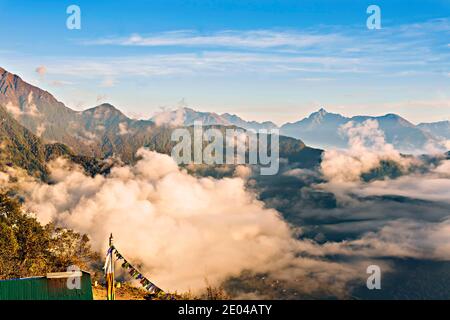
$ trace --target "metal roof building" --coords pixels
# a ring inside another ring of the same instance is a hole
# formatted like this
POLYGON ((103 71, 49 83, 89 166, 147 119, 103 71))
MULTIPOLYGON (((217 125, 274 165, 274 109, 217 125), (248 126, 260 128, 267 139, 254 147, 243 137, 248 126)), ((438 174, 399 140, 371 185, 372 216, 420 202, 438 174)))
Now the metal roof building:
POLYGON ((89 273, 84 271, 77 272, 72 272, 50 273, 45 276, 39 277, 25 278, 0 281, 0 300, 93 300, 91 277, 89 273), (75 288, 71 288, 68 284, 69 278, 79 281, 80 284, 79 289, 75 288))

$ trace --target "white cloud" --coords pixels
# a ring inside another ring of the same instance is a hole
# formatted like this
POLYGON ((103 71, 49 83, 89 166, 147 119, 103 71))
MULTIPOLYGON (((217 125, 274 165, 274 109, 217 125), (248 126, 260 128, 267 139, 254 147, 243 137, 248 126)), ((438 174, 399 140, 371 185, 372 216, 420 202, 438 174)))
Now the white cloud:
POLYGON ((27 100, 22 103, 22 107, 9 102, 5 106, 7 111, 16 119, 17 119, 22 116, 38 117, 42 116, 41 115, 36 105, 33 101, 33 92, 30 91, 27 97, 27 100))
POLYGON ((103 79, 101 83, 100 82, 100 87, 106 88, 113 87, 115 86, 116 82, 116 80, 112 78, 106 77, 108 78, 103 79))
POLYGON ((37 128, 36 131, 36 136, 41 137, 43 136, 41 135, 45 132, 46 128, 45 123, 40 123, 37 128))
POLYGON ((327 243, 322 246, 316 246, 316 251, 325 254, 339 254, 353 256, 365 256, 375 258, 390 257, 409 258, 442 260, 446 261, 450 260, 450 220, 446 220, 438 223, 430 223, 405 219, 400 219, 389 223, 376 232, 368 232, 359 239, 337 243, 327 243))
POLYGON ((139 46, 152 47, 190 47, 194 50, 211 51, 226 48, 242 53, 256 52, 282 56, 289 60, 293 55, 302 57, 307 56, 322 58, 327 55, 334 58, 357 57, 360 61, 354 61, 353 66, 361 68, 364 66, 373 70, 373 74, 379 74, 382 69, 386 70, 386 77, 394 74, 406 76, 411 72, 418 73, 422 72, 439 73, 443 64, 448 64, 448 57, 439 53, 442 44, 438 42, 450 34, 450 23, 448 19, 436 19, 422 23, 410 24, 393 27, 387 27, 368 38, 364 29, 348 27, 332 27, 320 26, 315 31, 285 30, 224 30, 211 33, 207 33, 189 30, 177 30, 144 36, 137 34, 126 37, 113 37, 84 41, 84 44, 95 45, 139 46))
POLYGON ((122 122, 120 123, 119 124, 119 134, 121 135, 125 135, 129 133, 128 127, 127 123, 122 122))
POLYGON ((56 87, 62 87, 67 85, 71 85, 73 83, 69 81, 59 80, 54 80, 50 82, 50 85, 56 87))
POLYGON ((180 126, 184 124, 185 118, 185 110, 182 108, 177 108, 176 110, 164 109, 155 113, 150 120, 154 121, 157 126, 163 126, 161 125, 172 126, 180 126))
POLYGON ((38 67, 37 67, 35 71, 42 77, 46 75, 45 74, 47 73, 47 68, 44 66, 40 66, 38 67))
POLYGON ((394 179, 390 179, 378 180, 363 184, 358 184, 351 187, 351 192, 365 196, 377 195, 378 196, 387 194, 413 198, 418 199, 433 201, 445 202, 450 203, 450 160, 443 160, 435 167, 428 172, 423 174, 410 174, 394 179))
POLYGON ((288 47, 303 48, 342 41, 343 37, 337 34, 311 34, 296 32, 286 32, 266 30, 236 31, 230 30, 228 31, 222 31, 210 34, 202 34, 192 31, 175 31, 146 36, 135 34, 128 37, 110 38, 99 39, 90 41, 85 41, 85 44, 94 45, 109 45, 132 46, 148 46, 152 47, 161 46, 197 46, 220 47, 259 48, 288 47))
POLYGON ((106 100, 107 99, 107 95, 97 95, 96 102, 97 103, 101 103, 101 102, 106 100))
POLYGON ((342 134, 348 138, 348 149, 344 150, 329 149, 325 151, 321 165, 321 170, 326 180, 335 183, 342 183, 360 181, 361 175, 379 166, 382 160, 389 160, 399 164, 402 169, 407 169, 410 165, 412 160, 402 157, 400 153, 390 144, 386 143, 384 133, 379 127, 377 120, 367 120, 361 124, 356 124, 353 122, 349 122, 340 128, 342 134))
MULTIPOLYGON (((329 243, 317 248, 318 252, 338 253, 350 255, 377 257, 406 257, 422 259, 450 260, 449 232, 450 228, 450 221, 448 214, 437 221, 427 215, 437 213, 432 211, 426 212, 421 211, 419 216, 415 218, 412 212, 406 212, 405 216, 389 222, 379 230, 366 233, 361 238, 351 241, 346 241, 339 243, 329 243), (427 222, 428 218, 432 222, 427 222)), ((442 160, 435 167, 431 166, 430 171, 423 173, 412 173, 393 179, 376 180, 368 183, 354 182, 340 185, 340 192, 360 197, 385 196, 400 196, 412 199, 438 203, 440 207, 450 204, 450 160, 442 160)))
MULTIPOLYGON (((239 276, 242 271, 268 272, 273 279, 286 280, 298 290, 306 292, 325 291, 343 295, 347 282, 365 275, 359 263, 348 264, 330 262, 314 252, 316 248, 313 242, 295 240, 294 232, 275 210, 266 208, 251 192, 246 190, 244 180, 240 177, 219 179, 194 177, 187 174, 168 156, 141 149, 138 153, 142 158, 135 166, 115 167, 107 178, 101 175, 91 178, 61 159, 51 164, 53 185, 24 181, 20 187, 25 193, 26 203, 41 222, 46 223, 53 220, 58 224, 87 234, 91 237, 94 249, 104 253, 109 234, 114 233, 116 246, 129 260, 142 265, 142 271, 164 289, 181 291, 190 290, 196 291, 205 288, 205 278, 214 286, 231 276, 239 276), (298 253, 309 253, 304 257, 298 253)), ((236 174, 248 177, 249 171, 241 167, 236 174)))
POLYGON ((49 61, 55 74, 59 76, 85 78, 100 78, 100 87, 110 87, 115 85, 118 77, 156 77, 178 75, 194 75, 198 74, 217 75, 222 73, 233 74, 251 73, 280 74, 313 72, 354 73, 365 73, 370 71, 362 59, 349 57, 317 56, 308 55, 298 56, 286 56, 277 54, 261 53, 208 51, 200 53, 178 53, 104 58, 85 58, 71 59, 70 63, 64 60, 49 61))

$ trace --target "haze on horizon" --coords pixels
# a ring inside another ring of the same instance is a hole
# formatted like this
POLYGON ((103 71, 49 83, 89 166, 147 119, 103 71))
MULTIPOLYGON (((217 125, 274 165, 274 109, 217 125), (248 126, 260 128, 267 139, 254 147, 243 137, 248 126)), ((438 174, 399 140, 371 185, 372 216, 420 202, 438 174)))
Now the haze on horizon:
POLYGON ((0 0, 0 10, 8 13, 0 21, 3 45, 0 51, 1 66, 37 86, 46 89, 71 108, 83 110, 108 101, 131 117, 148 118, 163 108, 173 109, 186 105, 200 111, 236 114, 247 120, 272 121, 279 125, 301 119, 323 106, 327 111, 349 116, 395 113, 415 123, 449 120, 450 93, 450 2, 436 0, 430 5, 424 5, 419 1, 411 1, 406 9, 401 1, 378 1, 382 16, 382 30, 367 30, 366 25, 368 2, 342 1, 251 1, 245 3, 229 0, 216 1, 213 5, 198 1, 170 1, 100 2, 76 1, 82 12, 82 30, 68 30, 65 25, 69 1, 29 3, 25 6, 9 0, 0 0), (344 5, 347 10, 337 10, 344 5))

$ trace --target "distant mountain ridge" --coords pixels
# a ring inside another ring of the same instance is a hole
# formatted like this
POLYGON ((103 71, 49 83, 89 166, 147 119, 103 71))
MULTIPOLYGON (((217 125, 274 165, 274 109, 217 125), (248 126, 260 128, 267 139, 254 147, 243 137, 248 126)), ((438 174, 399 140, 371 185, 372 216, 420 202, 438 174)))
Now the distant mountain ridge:
POLYGON ((450 139, 450 121, 438 121, 440 122, 428 123, 419 123, 418 127, 427 132, 437 137, 439 137, 445 139, 450 139))
POLYGON ((45 181, 49 180, 49 172, 47 166, 48 161, 63 156, 83 167, 87 173, 92 175, 104 172, 111 166, 111 163, 103 162, 95 158, 77 155, 68 147, 59 143, 46 143, 16 121, 4 108, 0 106, 0 171, 5 171, 5 167, 20 168, 25 170, 29 174, 39 178, 45 181))
MULTIPOLYGON (((31 172, 39 172, 45 176, 46 168, 45 164, 52 155, 67 155, 83 164, 88 172, 92 172, 89 159, 105 158, 117 155, 126 163, 135 162, 136 152, 139 148, 144 147, 163 153, 170 154, 175 142, 170 141, 173 128, 169 126, 160 126, 151 120, 137 120, 129 118, 111 104, 106 103, 80 112, 72 110, 57 100, 49 93, 25 82, 19 77, 0 68, 0 107, 7 122, 0 123, 0 138, 14 142, 19 140, 22 144, 13 144, 6 156, 20 160, 12 163, 31 172), (24 162, 19 159, 29 159, 31 163, 24 162), (16 129, 12 130, 7 130, 11 125, 16 129)), ((280 156, 295 162, 299 161, 308 166, 315 166, 320 160, 322 151, 308 147, 298 139, 286 137, 280 137, 280 156)), ((191 109, 186 109, 186 118, 189 123, 202 119, 205 125, 218 121, 222 131, 227 127, 236 127, 231 121, 241 124, 245 121, 236 116, 227 114, 221 116, 207 113, 199 113, 191 109), (219 121, 223 117, 224 121, 219 121)), ((190 127, 181 122, 181 126, 190 127)))
POLYGON ((58 142, 68 145, 78 154, 96 157, 107 157, 117 153, 127 161, 131 161, 134 157, 135 151, 152 138, 152 132, 156 126, 152 121, 130 119, 112 105, 105 104, 80 112, 68 108, 63 103, 58 101, 48 92, 31 85, 22 80, 19 76, 12 74, 0 67, 0 104, 14 119, 37 136, 48 142, 58 142))
POLYGON ((433 143, 438 144, 440 139, 431 132, 424 130, 398 115, 392 113, 381 116, 360 116, 346 117, 339 114, 331 113, 322 108, 308 117, 297 122, 284 124, 280 129, 283 135, 294 137, 301 137, 304 142, 310 145, 317 146, 324 148, 334 147, 345 148, 348 144, 347 138, 339 134, 339 128, 344 125, 350 122, 357 124, 361 124, 368 120, 377 120, 380 129, 384 132, 386 142, 393 144, 399 150, 406 152, 412 152, 426 149, 429 143, 433 143))
POLYGON ((215 125, 236 126, 248 130, 273 129, 278 127, 275 123, 268 121, 263 122, 251 121, 247 121, 234 114, 227 113, 219 114, 212 112, 201 112, 187 107, 183 107, 175 110, 159 112, 150 119, 151 120, 159 124, 180 125, 189 126, 193 125, 195 121, 200 121, 204 125, 215 125))
POLYGON ((229 113, 219 114, 212 112, 200 112, 190 108, 181 108, 174 110, 161 112, 148 120, 138 120, 129 118, 114 106, 107 103, 79 112, 67 107, 48 92, 27 83, 17 76, 0 67, 0 104, 17 122, 48 143, 61 143, 67 145, 77 154, 95 157, 109 157, 117 154, 126 162, 134 161, 137 149, 143 146, 152 146, 157 149, 166 150, 170 144, 170 132, 163 125, 190 126, 196 121, 202 121, 203 125, 234 126, 249 130, 272 129, 280 129, 281 135, 301 140, 307 145, 322 148, 337 147, 342 148, 347 147, 347 139, 339 134, 339 128, 350 121, 361 123, 370 119, 377 120, 380 128, 385 133, 386 141, 405 152, 424 149, 431 142, 438 142, 443 139, 450 139, 450 128, 448 122, 415 125, 394 113, 378 117, 363 116, 347 117, 334 113, 327 112, 324 108, 297 122, 283 124, 280 128, 273 122, 246 121, 238 116, 229 113))
POLYGON ((340 127, 350 122, 361 124, 368 120, 377 120, 380 129, 385 133, 386 142, 393 144, 400 151, 409 152, 422 151, 426 149, 430 143, 437 145, 443 139, 450 139, 450 122, 444 122, 415 125, 398 115, 392 113, 381 116, 358 116, 348 117, 335 113, 331 113, 322 108, 303 119, 292 123, 286 123, 279 127, 272 122, 266 122, 246 121, 236 115, 196 111, 190 108, 182 108, 170 111, 164 111, 151 118, 152 121, 169 124, 192 125, 196 121, 200 121, 205 125, 234 125, 246 129, 258 130, 263 129, 280 129, 280 134, 302 140, 305 144, 325 149, 330 148, 346 148, 349 140, 339 132, 340 127))
POLYGON ((313 113, 308 117, 293 123, 286 123, 280 127, 281 134, 293 137, 304 135, 305 139, 316 145, 344 147, 346 145, 338 135, 338 128, 348 122, 348 119, 339 114, 329 113, 323 108, 317 111, 318 112, 313 113), (318 137, 319 134, 324 137, 318 137))

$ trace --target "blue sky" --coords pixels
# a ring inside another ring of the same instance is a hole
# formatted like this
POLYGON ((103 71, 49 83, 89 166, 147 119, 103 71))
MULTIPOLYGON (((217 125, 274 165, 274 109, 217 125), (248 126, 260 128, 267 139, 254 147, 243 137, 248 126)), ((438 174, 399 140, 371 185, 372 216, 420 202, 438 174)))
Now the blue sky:
POLYGON ((198 110, 236 113, 248 119, 274 121, 278 123, 297 120, 323 106, 328 110, 348 115, 363 114, 376 115, 395 112, 415 122, 450 119, 450 0, 420 1, 380 1, 349 0, 308 1, 230 0, 92 1, 76 1, 48 0, 34 1, 0 0, 0 36, 2 40, 0 51, 1 66, 20 75, 26 80, 49 91, 70 107, 80 110, 105 102, 110 102, 132 117, 148 117, 160 109, 188 105, 198 110), (76 3, 81 9, 81 30, 67 30, 66 25, 66 7, 76 3), (375 4, 381 8, 382 30, 367 30, 367 6, 375 4))

